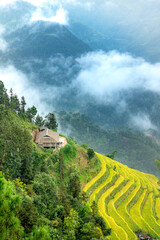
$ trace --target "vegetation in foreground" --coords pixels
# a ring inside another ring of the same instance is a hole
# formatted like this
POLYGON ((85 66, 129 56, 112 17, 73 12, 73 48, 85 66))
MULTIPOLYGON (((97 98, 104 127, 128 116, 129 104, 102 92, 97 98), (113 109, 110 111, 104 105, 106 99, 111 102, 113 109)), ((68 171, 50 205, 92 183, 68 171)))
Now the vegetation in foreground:
MULTIPOLYGON (((19 239, 34 240, 54 240, 95 239, 103 239, 104 235, 108 235, 105 223, 98 215, 94 215, 86 196, 81 190, 82 186, 100 171, 101 166, 99 160, 94 153, 94 151, 86 146, 79 147, 72 139, 67 139, 68 143, 64 148, 53 152, 53 149, 47 149, 40 148, 32 141, 31 132, 39 127, 33 124, 37 120, 35 107, 25 110, 25 98, 20 104, 16 95, 11 92, 9 97, 2 82, 0 82, 0 181, 0 240, 15 240, 19 239), (98 222, 97 217, 101 219, 98 222)), ((53 118, 53 114, 49 114, 45 123, 50 127, 57 128, 56 122, 53 118)))

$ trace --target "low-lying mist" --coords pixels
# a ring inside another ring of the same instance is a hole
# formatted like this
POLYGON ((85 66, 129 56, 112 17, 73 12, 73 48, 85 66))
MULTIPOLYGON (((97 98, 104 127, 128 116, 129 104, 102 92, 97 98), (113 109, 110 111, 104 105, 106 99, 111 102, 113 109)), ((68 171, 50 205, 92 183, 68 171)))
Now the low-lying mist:
POLYGON ((135 58, 127 53, 122 54, 118 52, 114 51, 106 53, 102 51, 97 52, 91 52, 76 59, 70 57, 66 58, 60 55, 50 59, 46 62, 36 59, 26 62, 19 68, 10 63, 0 68, 0 79, 4 81, 6 88, 13 88, 14 92, 20 96, 24 95, 29 105, 36 105, 40 112, 43 113, 55 110, 78 111, 83 112, 95 120, 101 122, 97 119, 103 119, 103 125, 109 127, 109 117, 114 118, 118 117, 122 118, 122 124, 131 127, 146 130, 150 128, 157 129, 156 122, 153 118, 152 113, 158 114, 152 103, 159 107, 160 77, 160 63, 152 64, 147 62, 141 58, 135 58), (111 116, 106 113, 112 107, 111 116), (148 111, 145 105, 148 104, 148 111), (94 108, 97 115, 94 114, 94 108), (36 68, 34 68, 36 62, 36 68))

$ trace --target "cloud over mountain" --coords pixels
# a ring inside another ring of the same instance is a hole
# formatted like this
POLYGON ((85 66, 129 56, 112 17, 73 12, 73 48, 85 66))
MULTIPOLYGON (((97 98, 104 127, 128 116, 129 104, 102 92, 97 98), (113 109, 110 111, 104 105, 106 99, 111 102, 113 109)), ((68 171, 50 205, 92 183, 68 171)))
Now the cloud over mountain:
POLYGON ((42 8, 38 8, 32 15, 31 22, 38 21, 42 21, 56 23, 64 25, 67 25, 69 20, 68 19, 68 14, 66 10, 65 11, 62 7, 57 10, 56 11, 55 15, 53 16, 48 17, 43 13, 42 8))
MULTIPOLYGON (((8 91, 12 88, 13 90, 18 96, 20 99, 23 95, 26 98, 28 106, 30 107, 33 105, 35 105, 42 114, 48 113, 48 112, 53 110, 53 107, 48 106, 48 105, 45 100, 45 98, 50 92, 55 90, 53 86, 52 90, 51 88, 46 89, 46 90, 44 93, 41 88, 35 88, 31 82, 31 75, 29 79, 29 77, 21 71, 16 68, 12 65, 9 64, 9 65, 2 67, 0 67, 0 79, 4 82, 5 86, 8 90, 8 91)), ((46 87, 43 84, 42 88, 46 87)))
POLYGON ((78 59, 77 60, 80 65, 81 70, 77 77, 75 81, 76 86, 80 89, 81 92, 96 97, 97 101, 104 101, 104 99, 108 99, 108 95, 109 96, 114 99, 121 91, 133 89, 144 89, 154 91, 160 93, 160 63, 152 64, 147 62, 141 58, 136 58, 126 53, 121 54, 121 53, 114 51, 106 53, 101 51, 99 52, 92 52, 85 55, 78 59))
MULTIPOLYGON (((72 19, 76 22, 84 23, 93 29, 93 36, 97 37, 95 29, 99 29, 100 35, 112 47, 105 48, 110 52, 96 51, 84 54, 77 58, 77 54, 78 49, 77 45, 72 43, 70 49, 72 49, 66 55, 58 49, 64 49, 65 43, 63 34, 57 39, 58 36, 54 30, 43 34, 48 40, 50 37, 50 46, 54 46, 57 51, 56 54, 62 53, 54 58, 53 48, 48 48, 49 44, 44 37, 43 39, 41 31, 34 35, 33 32, 27 38, 25 37, 23 42, 19 40, 16 42, 17 50, 23 50, 19 55, 22 59, 25 54, 39 61, 41 56, 45 56, 45 63, 37 64, 33 64, 26 61, 24 65, 29 65, 31 70, 29 73, 33 78, 29 79, 26 75, 21 76, 21 81, 17 79, 17 84, 13 81, 7 81, 8 86, 21 86, 17 92, 22 95, 27 95, 25 88, 30 88, 31 81, 46 81, 45 85, 45 91, 41 95, 39 85, 36 90, 36 95, 38 104, 46 101, 54 102, 52 91, 57 96, 56 100, 62 98, 63 102, 63 93, 65 93, 66 101, 64 106, 72 105, 73 101, 72 96, 77 94, 77 103, 84 101, 83 106, 88 101, 101 105, 110 105, 121 115, 127 111, 133 121, 131 121, 133 125, 138 125, 140 121, 145 128, 154 127, 153 120, 148 114, 147 110, 143 112, 143 104, 140 104, 141 91, 148 91, 160 95, 160 51, 159 44, 160 34, 159 29, 160 19, 159 14, 160 4, 157 0, 149 1, 151 0, 141 1, 137 0, 133 1, 121 0, 86 0, 42 0, 38 1, 34 0, 23 0, 23 2, 32 4, 32 10, 28 4, 25 9, 29 9, 29 13, 24 20, 28 23, 30 18, 34 25, 37 21, 41 20, 47 24, 58 23, 64 25, 72 22, 72 19), (132 104, 132 108, 130 111, 128 99, 133 92, 132 104), (36 65, 40 75, 44 74, 41 80, 38 73, 34 72, 34 65, 36 65), (53 42, 53 38, 58 45, 62 39, 62 43, 59 48, 53 42), (135 104, 137 104, 137 113, 133 114, 135 104), (38 40, 43 40, 41 45, 37 45, 38 40), (35 55, 32 48, 36 46, 35 51, 38 55, 35 55), (75 57, 71 60, 65 59, 70 56, 75 57), (57 89, 56 84, 62 87, 57 89), (75 55, 72 54, 75 47, 75 55), (135 56, 143 56, 141 59, 135 56), (64 60, 59 65, 60 60, 64 60), (143 114, 139 114, 140 109, 143 114), (140 93, 135 95, 136 91, 140 93), (138 101, 135 96, 138 96, 138 101), (142 105, 139 108, 138 104, 142 105), (113 51, 109 50, 116 49, 113 51)), ((8 6, 16 8, 16 0, 7 0, 0 3, 1 7, 8 6), (14 5, 9 4, 14 3, 14 5)), ((15 78, 20 79, 18 70, 10 65, 4 69, 12 73, 15 78)), ((5 51, 8 47, 3 38, 3 31, 0 31, 0 45, 1 51, 5 51)), ((5 79, 4 71, 1 67, 1 77, 5 79)), ((67 44, 71 42, 69 33, 67 44)), ((89 36, 86 30, 86 36, 82 41, 89 36)), ((13 23, 11 18, 8 26, 13 23)), ((22 36, 24 36, 24 31, 22 30, 22 36)), ((62 29, 67 27, 59 26, 62 29)), ((66 45, 66 49, 69 49, 68 45, 66 45)), ((80 50, 80 54, 84 52, 80 50)))
MULTIPOLYGON (((50 83, 43 81, 38 84, 39 75, 34 71, 29 62, 24 63, 28 66, 28 74, 25 74, 12 65, 8 65, 7 67, 0 68, 0 77, 5 83, 7 88, 13 87, 14 91, 20 96, 24 95, 31 106, 33 101, 39 107, 41 112, 45 112, 47 104, 50 103, 51 109, 53 109, 61 104, 73 105, 73 101, 79 103, 80 108, 85 102, 85 108, 87 112, 87 102, 91 100, 97 105, 113 107, 117 113, 117 116, 128 116, 128 120, 132 126, 145 130, 148 128, 156 129, 156 125, 152 121, 151 115, 149 114, 152 104, 147 112, 143 107, 141 96, 141 92, 151 92, 159 95, 160 91, 160 63, 152 64, 147 62, 141 58, 136 58, 126 53, 122 54, 114 51, 107 53, 101 51, 99 52, 91 52, 75 59, 75 64, 73 64, 73 59, 57 56, 44 62, 40 61, 40 66, 44 65, 44 67, 40 73, 50 79, 50 83), (136 108, 138 103, 141 103, 141 107, 136 108)), ((38 60, 37 58, 36 64, 38 64, 38 60)))

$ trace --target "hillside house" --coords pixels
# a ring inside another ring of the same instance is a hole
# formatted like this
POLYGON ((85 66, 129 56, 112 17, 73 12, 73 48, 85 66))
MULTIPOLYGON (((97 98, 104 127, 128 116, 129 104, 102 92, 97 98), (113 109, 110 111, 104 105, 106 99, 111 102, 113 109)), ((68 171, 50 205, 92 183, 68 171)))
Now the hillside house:
POLYGON ((51 130, 46 127, 40 128, 40 131, 36 134, 35 143, 42 147, 47 148, 59 149, 59 148, 63 147, 63 142, 61 137, 60 137, 58 132, 55 132, 51 130))

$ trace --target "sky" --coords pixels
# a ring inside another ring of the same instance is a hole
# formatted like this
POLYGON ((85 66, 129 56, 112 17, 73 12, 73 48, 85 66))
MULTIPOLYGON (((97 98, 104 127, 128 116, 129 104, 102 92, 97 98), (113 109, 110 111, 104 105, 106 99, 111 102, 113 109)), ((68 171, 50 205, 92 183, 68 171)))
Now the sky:
POLYGON ((37 9, 32 15, 31 22, 40 21, 50 22, 57 23, 64 25, 68 25, 68 12, 66 11, 61 7, 60 8, 56 10, 55 15, 49 16, 51 17, 46 17, 43 13, 42 9, 40 8, 37 9))
MULTIPOLYGON (((117 23, 122 26, 131 26, 140 29, 143 25, 144 31, 149 28, 154 32, 159 25, 160 21, 160 13, 159 15, 160 7, 160 0, 133 0, 135 1, 121 0, 118 1, 116 0, 66 0, 20 0, 29 3, 39 8, 44 9, 48 7, 52 7, 56 6, 58 8, 64 8, 64 10, 70 12, 71 16, 73 13, 79 18, 88 14, 88 19, 91 19, 97 17, 95 21, 99 23, 107 19, 111 24, 117 23), (138 23, 138 25, 134 24, 138 23), (150 28, 152 25, 152 29, 150 28)), ((0 6, 3 7, 18 2, 18 0, 0 0, 0 6)), ((83 20, 86 21, 86 16, 83 20)), ((157 30, 159 33, 158 29, 157 30)))

